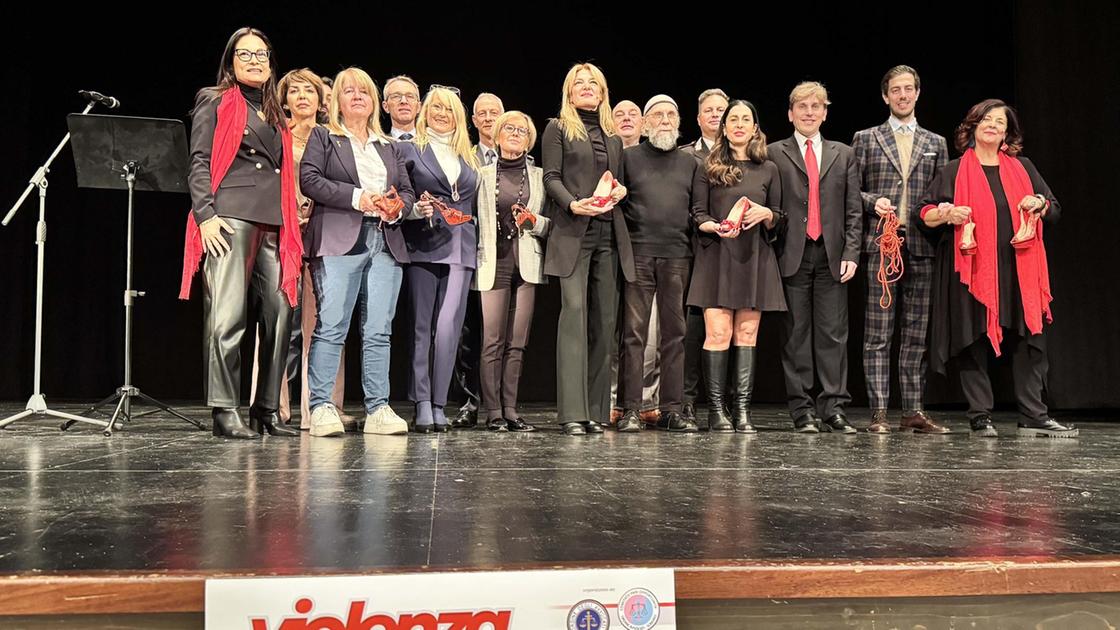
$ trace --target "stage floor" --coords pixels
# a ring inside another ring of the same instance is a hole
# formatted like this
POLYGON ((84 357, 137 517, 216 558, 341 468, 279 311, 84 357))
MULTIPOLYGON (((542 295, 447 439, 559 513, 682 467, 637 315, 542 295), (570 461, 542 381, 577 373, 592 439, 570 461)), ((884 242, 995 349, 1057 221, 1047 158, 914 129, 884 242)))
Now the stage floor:
MULTIPOLYGON (((90 628, 200 628, 205 579, 216 577, 632 567, 673 568, 682 630, 725 630, 729 628, 952 627, 956 620, 975 628, 1096 628, 1098 619, 1120 620, 1120 471, 1120 423, 1105 417, 1079 419, 1080 439, 1017 439, 1011 413, 996 418, 1005 438, 972 439, 960 414, 937 414, 957 430, 947 436, 795 435, 784 412, 775 406, 756 410, 757 435, 639 433, 566 438, 558 431, 551 408, 533 407, 524 415, 544 429, 534 434, 494 434, 478 429, 438 435, 269 438, 253 442, 221 440, 171 417, 145 416, 107 439, 95 428, 78 425, 61 434, 56 419, 23 420, 0 433, 0 627, 17 629, 90 628), (1089 625, 1070 625, 1071 615, 1088 615, 1089 625)), ((852 421, 865 426, 867 410, 853 410, 852 421)), ((188 406, 186 413, 207 419, 207 409, 188 406)), ((0 418, 20 408, 0 404, 0 418)))
MULTIPOLYGON (((957 431, 947 436, 794 435, 779 408, 757 410, 758 435, 640 433, 577 437, 559 435, 550 409, 530 408, 525 416, 545 429, 534 434, 492 434, 483 430, 457 431, 439 436, 390 437, 349 434, 340 438, 269 438, 252 442, 217 439, 178 420, 146 416, 110 438, 80 424, 61 434, 54 419, 23 420, 0 433, 0 572, 175 571, 280 573, 487 569, 559 566, 722 564, 749 561, 929 561, 1005 558, 1079 559, 1120 554, 1120 465, 1120 424, 1079 420, 1079 440, 1015 438, 1012 415, 998 417, 1003 438, 971 439, 964 420, 940 413, 957 431)), ((856 425, 866 424, 866 409, 851 414, 856 425)), ((205 418, 205 409, 191 406, 188 413, 205 418)))

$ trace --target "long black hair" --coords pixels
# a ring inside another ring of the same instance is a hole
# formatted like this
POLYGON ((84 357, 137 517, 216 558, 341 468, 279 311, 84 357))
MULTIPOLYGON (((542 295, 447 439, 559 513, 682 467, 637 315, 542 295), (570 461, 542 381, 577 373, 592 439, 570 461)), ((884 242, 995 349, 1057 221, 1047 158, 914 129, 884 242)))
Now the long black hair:
POLYGON ((261 39, 270 52, 269 59, 270 77, 261 87, 262 95, 262 109, 267 121, 272 125, 282 126, 285 120, 277 87, 278 65, 274 49, 268 37, 261 31, 252 27, 243 27, 234 32, 229 39, 222 54, 217 76, 216 86, 205 88, 201 91, 214 99, 236 84, 236 79, 233 64, 236 45, 241 38, 252 35, 261 39))
POLYGON ((767 158, 767 142, 766 137, 762 130, 757 109, 751 102, 740 99, 736 99, 729 102, 721 118, 717 138, 705 162, 709 181, 716 185, 731 186, 741 180, 742 176, 741 170, 735 163, 730 144, 724 135, 727 118, 733 108, 740 105, 747 107, 751 112, 756 128, 754 136, 748 140, 747 151, 748 158, 755 163, 762 164, 767 158))

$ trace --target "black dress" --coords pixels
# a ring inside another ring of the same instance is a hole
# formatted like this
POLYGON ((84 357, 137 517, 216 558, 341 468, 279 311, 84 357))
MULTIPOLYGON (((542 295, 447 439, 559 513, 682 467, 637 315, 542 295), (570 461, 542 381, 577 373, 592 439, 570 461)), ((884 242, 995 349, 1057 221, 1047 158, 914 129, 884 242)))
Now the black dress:
MULTIPOLYGON (((931 229, 922 221, 917 224, 928 233, 939 233, 936 262, 932 280, 932 308, 930 365, 936 372, 945 374, 947 361, 987 334, 986 323, 986 307, 977 301, 960 281, 954 267, 954 226, 947 224, 931 229)), ((1001 184, 998 166, 982 166, 995 202, 997 232, 997 279, 999 295, 999 325, 1006 330, 1015 332, 1033 346, 1044 350, 1043 334, 1031 335, 1026 326, 1018 280, 1015 251, 1010 242, 1014 236, 1010 204, 1001 184)), ((949 162, 935 177, 919 207, 953 201, 956 180, 960 164, 959 159, 949 162)), ((1019 157, 1034 190, 1050 201, 1050 209, 1042 221, 1049 225, 1057 222, 1061 213, 1060 205, 1048 186, 1029 159, 1019 157)))
POLYGON ((692 216, 697 227, 707 221, 721 222, 739 198, 743 196, 774 211, 775 225, 769 229, 759 225, 733 239, 722 238, 717 235, 697 230, 693 273, 687 299, 687 305, 704 308, 751 309, 765 311, 787 311, 777 259, 773 246, 785 216, 781 211, 781 181, 777 165, 768 161, 761 164, 748 161, 735 161, 743 174, 742 179, 733 186, 712 185, 708 180, 706 167, 698 168, 694 179, 692 216))

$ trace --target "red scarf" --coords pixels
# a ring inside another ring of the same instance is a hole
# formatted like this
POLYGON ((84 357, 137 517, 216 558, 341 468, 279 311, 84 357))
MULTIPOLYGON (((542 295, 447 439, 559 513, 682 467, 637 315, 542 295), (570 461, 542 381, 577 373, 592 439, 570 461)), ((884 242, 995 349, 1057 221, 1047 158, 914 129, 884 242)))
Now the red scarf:
MULTIPOLYGON (((1002 329, 999 324, 999 296, 996 205, 987 178, 974 150, 970 148, 962 155, 955 183, 953 205, 971 207, 978 247, 974 255, 962 255, 959 246, 963 226, 955 226, 954 267, 970 294, 987 309, 986 331, 997 357, 1001 354, 1002 329)), ((1037 238, 1030 247, 1015 250, 1018 281, 1026 324, 1030 334, 1040 334, 1043 318, 1052 323, 1050 305, 1052 298, 1049 285, 1047 259, 1043 239, 1042 224, 1040 220, 1037 225, 1037 238)), ((1011 211, 1013 232, 1017 232, 1020 224, 1018 204, 1023 197, 1035 194, 1029 176, 1019 160, 1001 151, 998 155, 1000 180, 1011 211)))
MULTIPOLYGON (((298 299, 297 288, 301 265, 303 247, 298 226, 295 176, 291 133, 284 125, 281 130, 283 149, 281 183, 281 199, 282 223, 280 233, 281 286, 291 306, 296 306, 298 299)), ((248 114, 246 102, 235 84, 221 95, 217 113, 217 121, 214 134, 210 164, 212 192, 216 191, 232 164, 240 146, 248 114)), ((191 211, 187 217, 180 299, 189 300, 193 276, 197 271, 204 252, 200 230, 191 211)))

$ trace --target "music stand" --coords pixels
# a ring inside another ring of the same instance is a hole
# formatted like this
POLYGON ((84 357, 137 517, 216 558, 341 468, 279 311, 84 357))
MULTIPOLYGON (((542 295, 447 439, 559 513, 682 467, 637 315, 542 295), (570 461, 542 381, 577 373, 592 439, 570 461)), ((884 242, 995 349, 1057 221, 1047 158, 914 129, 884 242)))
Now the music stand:
MULTIPOLYGON (((109 436, 119 417, 129 420, 162 410, 203 430, 207 429, 202 423, 143 393, 132 384, 131 354, 132 346, 132 311, 135 298, 145 296, 145 292, 133 290, 133 254, 134 194, 135 190, 187 193, 188 154, 185 130, 182 122, 178 120, 116 116, 71 114, 67 119, 72 139, 78 186, 82 188, 127 189, 127 227, 126 276, 124 295, 125 326, 124 331, 124 383, 111 395, 88 409, 87 414, 115 401, 116 407, 105 433, 109 436), (157 408, 140 414, 132 414, 132 401, 135 397, 157 408)), ((73 423, 69 421, 61 426, 64 431, 73 423)))

